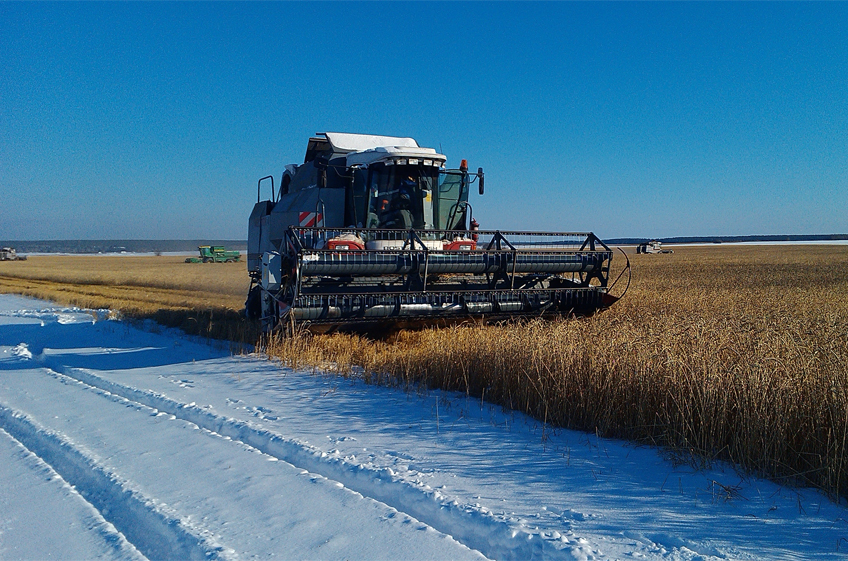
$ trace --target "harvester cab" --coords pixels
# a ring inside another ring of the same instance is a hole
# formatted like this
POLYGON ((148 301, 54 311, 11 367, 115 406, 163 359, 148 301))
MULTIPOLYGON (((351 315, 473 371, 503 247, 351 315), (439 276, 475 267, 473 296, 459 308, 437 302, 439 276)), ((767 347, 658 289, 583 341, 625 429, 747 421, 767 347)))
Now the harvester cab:
POLYGON ((248 222, 248 270, 252 280, 245 312, 271 328, 285 321, 307 323, 312 330, 359 329, 392 326, 396 327, 478 317, 493 319, 551 313, 590 312, 613 301, 606 288, 612 251, 592 234, 527 233, 480 231, 468 200, 474 183, 482 196, 484 189, 483 169, 471 174, 464 159, 458 169, 446 169, 446 157, 407 138, 327 132, 310 137, 303 164, 286 166, 277 190, 272 176, 263 177, 257 184, 257 200, 248 222))

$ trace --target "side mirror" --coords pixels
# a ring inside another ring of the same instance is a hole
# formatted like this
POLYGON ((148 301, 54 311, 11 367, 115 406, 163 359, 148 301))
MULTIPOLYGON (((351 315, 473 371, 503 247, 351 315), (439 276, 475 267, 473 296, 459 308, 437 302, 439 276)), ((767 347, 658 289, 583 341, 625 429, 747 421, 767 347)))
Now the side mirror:
POLYGON ((478 170, 477 175, 479 179, 479 194, 482 195, 484 194, 484 173, 482 168, 481 166, 478 170))

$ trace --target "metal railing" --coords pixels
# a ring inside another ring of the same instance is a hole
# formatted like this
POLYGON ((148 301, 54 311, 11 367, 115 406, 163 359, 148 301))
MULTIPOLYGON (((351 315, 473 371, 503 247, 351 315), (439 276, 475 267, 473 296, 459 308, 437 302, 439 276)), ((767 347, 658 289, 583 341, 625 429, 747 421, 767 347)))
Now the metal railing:
POLYGON ((433 275, 457 274, 486 276, 490 288, 503 287, 505 281, 510 289, 515 289, 518 276, 527 274, 547 276, 572 274, 572 279, 579 276, 579 284, 586 286, 595 278, 602 287, 606 285, 612 251, 592 233, 559 233, 441 230, 418 230, 302 228, 290 227, 286 235, 286 248, 297 263, 299 281, 309 277, 375 277, 399 275, 407 279, 412 276, 419 280, 421 291, 428 291, 428 279, 433 275), (449 244, 457 240, 464 249, 449 249, 449 244), (343 243, 344 250, 330 247, 333 241, 343 243))
POLYGON ((551 251, 560 250, 583 251, 596 251, 599 244, 605 251, 612 251, 604 243, 591 232, 541 232, 482 230, 438 230, 416 229, 402 230, 392 229, 293 227, 288 228, 287 237, 298 250, 306 249, 317 250, 325 249, 328 241, 346 236, 353 236, 365 243, 379 241, 399 241, 402 249, 424 250, 433 251, 433 245, 426 242, 440 241, 473 240, 476 244, 476 251, 507 250, 522 250, 551 251))

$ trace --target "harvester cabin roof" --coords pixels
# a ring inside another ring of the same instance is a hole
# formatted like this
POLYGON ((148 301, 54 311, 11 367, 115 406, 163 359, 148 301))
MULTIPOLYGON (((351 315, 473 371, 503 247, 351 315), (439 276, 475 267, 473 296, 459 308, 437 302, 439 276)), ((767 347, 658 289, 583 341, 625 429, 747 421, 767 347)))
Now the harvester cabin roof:
POLYGON ((310 137, 305 157, 304 163, 309 162, 324 154, 330 159, 334 156, 339 156, 371 149, 378 147, 392 147, 419 148, 418 144, 414 139, 407 137, 398 137, 345 133, 328 132, 324 133, 317 133, 315 137, 310 137))

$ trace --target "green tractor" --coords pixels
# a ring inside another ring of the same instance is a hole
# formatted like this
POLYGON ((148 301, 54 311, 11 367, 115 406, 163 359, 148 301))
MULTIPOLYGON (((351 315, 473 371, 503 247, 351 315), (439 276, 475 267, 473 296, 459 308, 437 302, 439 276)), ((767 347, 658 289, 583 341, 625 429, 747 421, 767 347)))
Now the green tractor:
POLYGON ((241 256, 240 252, 235 250, 228 250, 223 246, 211 246, 206 245, 198 247, 200 257, 187 258, 185 263, 209 263, 213 262, 220 263, 240 262, 241 256))

